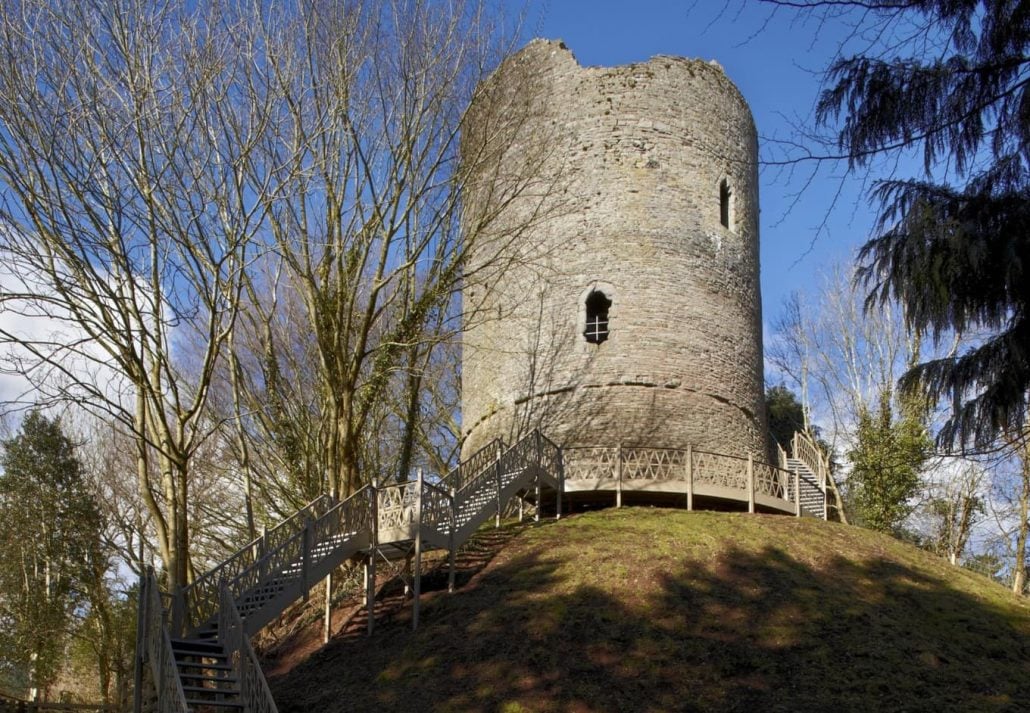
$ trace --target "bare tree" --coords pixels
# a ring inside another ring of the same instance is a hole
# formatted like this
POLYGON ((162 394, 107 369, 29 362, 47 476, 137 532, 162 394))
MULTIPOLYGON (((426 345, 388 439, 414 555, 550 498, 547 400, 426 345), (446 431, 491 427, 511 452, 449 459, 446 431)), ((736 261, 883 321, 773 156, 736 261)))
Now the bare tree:
POLYGON ((488 73, 512 48, 518 31, 485 1, 231 2, 214 7, 138 0, 68 2, 18 0, 0 8, 0 38, 6 58, 0 70, 0 250, 18 281, 4 281, 0 303, 10 313, 54 327, 49 331, 0 329, 4 370, 29 379, 33 401, 71 402, 118 424, 133 440, 135 481, 171 588, 190 581, 195 516, 213 524, 205 536, 228 547, 240 532, 194 495, 204 486, 202 448, 234 454, 232 474, 242 482, 246 534, 253 535, 265 511, 276 513, 322 491, 344 496, 359 487, 375 414, 391 394, 407 393, 402 411, 418 410, 424 373, 437 346, 457 332, 457 293, 470 272, 465 256, 487 234, 496 259, 480 264, 499 270, 536 216, 496 221, 513 198, 545 190, 531 170, 548 142, 524 148, 526 173, 495 182, 493 174, 529 108, 519 97, 493 96, 472 127, 467 110, 489 91, 488 73), (462 201, 473 180, 492 194, 490 201, 462 201))
POLYGON ((1025 594, 1028 584, 1027 559, 1030 542, 1030 435, 1027 431, 1009 430, 1002 438, 1001 448, 993 455, 990 463, 994 478, 992 497, 988 502, 995 520, 998 535, 996 539, 1010 564, 1012 591, 1016 594, 1025 594))
POLYGON ((953 565, 957 565, 965 552, 974 529, 983 519, 986 514, 986 498, 987 472, 981 463, 962 460, 949 469, 941 469, 936 480, 928 484, 925 501, 920 509, 929 519, 929 544, 936 553, 948 559, 953 565))
POLYGON ((497 155, 511 148, 516 126, 525 120, 529 106, 513 96, 488 96, 491 109, 470 122, 469 106, 486 103, 489 71, 511 51, 516 36, 483 1, 441 3, 430 0, 408 0, 386 3, 316 3, 293 16, 271 15, 264 25, 264 42, 270 46, 269 75, 290 109, 276 142, 266 145, 262 166, 282 167, 275 180, 287 187, 269 218, 274 258, 260 283, 255 281, 248 307, 246 339, 238 339, 240 364, 260 364, 260 371, 232 370, 237 411, 251 414, 238 446, 241 454, 262 440, 293 449, 278 458, 306 480, 343 497, 370 480, 369 465, 382 477, 389 472, 406 473, 412 463, 426 370, 438 345, 454 339, 458 329, 456 294, 469 275, 468 254, 489 235, 491 257, 483 266, 502 270, 505 261, 524 257, 526 229, 540 216, 530 215, 498 225, 498 217, 515 197, 531 192, 544 196, 548 186, 533 173, 533 158, 548 151, 546 140, 526 150, 528 171, 492 187, 497 155), (378 462, 386 428, 396 429, 399 459, 393 464, 378 462), (462 200, 474 182, 498 193, 490 202, 462 200), (300 369, 308 389, 298 401, 293 379, 300 369), (283 333, 282 324, 292 324, 292 334, 283 333))
MULTIPOLYGON (((773 366, 795 384, 801 394, 807 421, 816 420, 828 426, 823 435, 835 452, 854 452, 861 424, 871 424, 870 417, 886 408, 895 412, 894 419, 926 412, 923 404, 901 403, 896 388, 897 377, 922 354, 923 347, 919 339, 906 332, 903 315, 897 305, 887 305, 872 311, 864 310, 863 299, 850 271, 838 266, 829 271, 816 295, 806 300, 803 295, 795 294, 787 303, 767 353, 773 366)), ((926 430, 930 426, 928 413, 920 417, 926 430)))
POLYGON ((96 414, 116 419, 134 436, 137 485, 152 524, 171 588, 189 579, 191 460, 207 434, 202 422, 210 378, 236 319, 239 292, 254 238, 263 226, 276 190, 267 177, 255 181, 257 147, 267 139, 271 116, 268 88, 258 84, 251 16, 246 5, 209 8, 143 1, 50 3, 37 0, 6 2, 0 12, 0 41, 5 49, 0 78, 0 183, 3 187, 0 248, 23 284, 0 291, 2 309, 59 326, 53 334, 39 338, 4 329, 0 341, 8 348, 3 368, 25 376, 43 401, 71 401, 96 414), (187 336, 204 344, 198 361, 185 370, 177 355, 178 343, 187 336))

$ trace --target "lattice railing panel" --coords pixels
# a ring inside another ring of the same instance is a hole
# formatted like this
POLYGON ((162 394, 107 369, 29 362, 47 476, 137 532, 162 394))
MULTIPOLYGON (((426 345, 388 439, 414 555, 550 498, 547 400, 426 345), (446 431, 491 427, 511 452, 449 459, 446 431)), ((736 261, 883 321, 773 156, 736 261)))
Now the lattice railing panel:
POLYGON ((590 480, 613 479, 617 477, 618 458, 617 449, 608 447, 579 447, 564 449, 564 458, 565 480, 590 480))
POLYGON ((495 499, 497 488, 497 477, 499 465, 495 462, 467 482, 456 494, 455 508, 456 512, 456 525, 461 528, 474 519, 480 511, 495 499))
POLYGON ((693 451, 693 479, 695 484, 704 484, 733 489, 746 490, 748 486, 746 466, 748 462, 744 459, 720 454, 709 453, 702 451, 693 451))
POLYGON ((787 481, 791 478, 791 474, 787 471, 762 462, 754 461, 753 468, 756 492, 789 501, 787 481))
POLYGON ((505 450, 505 443, 498 438, 489 442, 441 479, 439 485, 444 489, 450 491, 460 491, 500 457, 501 453, 505 450))
POLYGON ((536 434, 538 453, 538 464, 542 470, 549 474, 556 479, 560 478, 563 471, 563 458, 562 449, 556 444, 537 430, 536 434))
POLYGON ((824 457, 818 445, 802 432, 796 432, 792 440, 793 457, 803 461, 815 475, 820 488, 825 481, 826 470, 824 457))
POLYGON ((665 481, 670 480, 686 480, 687 452, 682 450, 629 447, 622 447, 621 452, 623 480, 665 481))
POLYGON ((240 700, 246 713, 277 713, 277 708, 248 637, 232 594, 223 586, 220 590, 219 630, 219 640, 233 667, 233 674, 239 686, 240 700))
POLYGON ((143 644, 156 697, 157 713, 187 713, 187 705, 177 669, 168 631, 164 624, 162 603, 156 578, 151 569, 144 577, 145 598, 142 616, 143 620, 140 624, 143 628, 143 644))
POLYGON ((418 484, 415 480, 404 483, 397 484, 377 489, 376 494, 377 498, 378 528, 383 529, 392 529, 406 527, 415 522, 416 504, 418 493, 418 484))
POLYGON ((238 550, 224 561, 199 577, 191 584, 183 588, 177 606, 182 608, 176 614, 184 620, 175 622, 175 627, 187 631, 193 630, 215 617, 219 608, 219 585, 222 580, 235 582, 248 580, 247 573, 255 569, 260 561, 269 553, 278 551, 289 541, 302 531, 308 521, 322 516, 334 506, 334 500, 326 494, 319 497, 266 533, 238 550))
POLYGON ((501 484, 506 487, 530 467, 532 463, 537 462, 538 444, 535 434, 530 434, 514 444, 503 453, 500 460, 501 484))
POLYGON ((428 482, 424 482, 422 490, 421 515, 422 523, 444 534, 449 533, 452 525, 452 499, 449 493, 439 486, 428 482))
POLYGON ((333 542, 338 545, 360 533, 371 529, 371 499, 373 491, 366 486, 356 492, 350 497, 330 509, 312 523, 314 543, 333 542))
POLYGON ((258 589, 283 573, 293 571, 303 559, 307 536, 303 530, 296 533, 277 548, 266 553, 254 566, 242 572, 235 578, 227 581, 227 585, 235 598, 239 599, 245 594, 258 589))

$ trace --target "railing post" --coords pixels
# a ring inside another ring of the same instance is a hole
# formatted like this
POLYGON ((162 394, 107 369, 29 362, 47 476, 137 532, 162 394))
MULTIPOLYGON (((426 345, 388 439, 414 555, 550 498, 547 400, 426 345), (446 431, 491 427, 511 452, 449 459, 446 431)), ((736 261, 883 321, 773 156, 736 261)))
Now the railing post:
POLYGON ((538 472, 535 479, 535 503, 534 522, 540 522, 541 498, 541 474, 538 472))
POLYGON ((456 553, 456 532, 457 524, 456 501, 456 490, 452 487, 450 490, 450 517, 449 550, 448 593, 453 593, 455 587, 456 553))
POLYGON ((693 452, 692 445, 688 444, 687 448, 686 477, 687 507, 688 511, 693 511, 693 506, 694 491, 693 484, 693 452))
MULTIPOLYGON (((158 659, 156 671, 161 672, 165 671, 166 661, 166 652, 167 648, 162 640, 164 635, 160 635, 158 640, 162 642, 158 646, 158 659)), ((159 697, 162 692, 162 685, 163 673, 160 679, 154 681, 159 697)))
POLYGON ((828 500, 826 488, 824 483, 823 489, 822 496, 823 505, 822 510, 822 517, 824 521, 828 521, 828 500))
POLYGON ((564 485, 564 459, 563 452, 559 448, 558 455, 558 486, 556 489, 556 520, 560 520, 562 504, 562 496, 564 485))
POLYGON ((820 480, 823 497, 823 518, 824 522, 828 521, 828 490, 827 485, 829 474, 828 464, 824 462, 822 452, 817 452, 817 457, 819 462, 820 472, 820 480))
POLYGON ((795 513, 796 517, 800 518, 802 514, 801 506, 800 479, 799 472, 796 468, 793 472, 794 480, 795 508, 795 513))
POLYGON ((331 570, 325 579, 325 593, 323 629, 323 644, 328 644, 330 639, 331 633, 332 601, 332 589, 333 575, 331 570))
POLYGON ((371 519, 370 530, 369 554, 366 566, 366 587, 367 635, 372 636, 374 628, 374 610, 376 567, 378 540, 378 527, 379 523, 378 512, 378 491, 374 480, 369 486, 370 498, 370 515, 371 519))
POLYGON ((622 479, 623 475, 622 448, 621 443, 617 446, 616 453, 616 477, 617 481, 616 486, 616 507, 621 509, 622 503, 622 479))
POLYGON ((497 462, 495 467, 496 483, 496 507, 495 528, 499 528, 501 521, 501 508, 502 510, 501 497, 502 463, 503 453, 499 445, 497 462))
POLYGON ((370 548, 369 552, 363 565, 364 589, 365 587, 364 600, 367 616, 367 634, 372 635, 374 627, 374 580, 375 550, 370 548))
POLYGON ((749 453, 747 463, 747 473, 748 501, 749 513, 755 513, 755 491, 754 470, 753 455, 749 453))
POLYGON ((312 536, 313 522, 309 517, 305 517, 305 522, 302 540, 302 559, 301 576, 302 598, 304 602, 307 602, 309 595, 308 591, 309 587, 310 558, 312 546, 312 536))
POLYGON ((421 548, 422 502, 423 473, 421 467, 417 471, 417 489, 416 498, 414 556, 413 597, 413 603, 412 626, 413 630, 417 629, 419 616, 421 581, 421 548))

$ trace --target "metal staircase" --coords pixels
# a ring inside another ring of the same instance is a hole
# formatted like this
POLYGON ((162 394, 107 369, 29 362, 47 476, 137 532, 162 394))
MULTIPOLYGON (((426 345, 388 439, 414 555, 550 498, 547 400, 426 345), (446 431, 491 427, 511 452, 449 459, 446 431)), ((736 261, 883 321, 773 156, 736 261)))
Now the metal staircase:
MULTIPOLYGON (((417 625, 421 555, 425 548, 448 549, 453 583, 455 550, 491 517, 499 521, 503 506, 515 496, 535 501, 539 513, 543 487, 556 494, 556 513, 560 514, 563 481, 561 450, 536 430, 510 447, 496 439, 439 480, 424 479, 378 487, 367 485, 340 503, 327 496, 320 497, 182 589, 170 595, 160 594, 154 572, 148 572, 141 581, 137 657, 136 711, 186 712, 239 711, 270 713, 277 709, 248 640, 349 558, 362 557, 366 564, 366 602, 374 602, 374 574, 377 557, 402 555, 414 561, 415 591, 413 623, 417 625)), ((370 631, 374 606, 368 606, 370 631)))
POLYGON ((781 467, 795 473, 795 486, 800 497, 795 497, 792 491, 790 499, 798 503, 798 514, 820 518, 824 520, 828 519, 828 507, 827 490, 828 480, 831 476, 828 463, 819 446, 808 436, 801 432, 796 432, 791 441, 791 450, 789 454, 780 450, 781 467))
MULTIPOLYGON (((416 481, 364 487, 340 503, 327 496, 318 498, 184 588, 172 594, 161 593, 152 570, 141 579, 137 648, 135 712, 186 713, 214 713, 220 711, 275 713, 277 709, 249 639, 348 559, 360 557, 365 563, 365 608, 371 633, 375 609, 375 569, 377 560, 404 557, 413 564, 413 626, 418 624, 422 551, 430 548, 447 549, 449 556, 449 589, 453 589, 455 552, 481 525, 492 518, 499 525, 504 506, 514 498, 535 503, 538 518, 545 488, 555 496, 555 512, 560 516, 564 485, 564 465, 561 449, 536 430, 510 447, 498 438, 441 478, 424 478, 420 472, 416 481)), ((815 442, 799 432, 791 443, 791 453, 779 450, 779 498, 794 505, 797 516, 827 517, 828 464, 815 442)), ((740 460, 751 474, 751 458, 740 460)))

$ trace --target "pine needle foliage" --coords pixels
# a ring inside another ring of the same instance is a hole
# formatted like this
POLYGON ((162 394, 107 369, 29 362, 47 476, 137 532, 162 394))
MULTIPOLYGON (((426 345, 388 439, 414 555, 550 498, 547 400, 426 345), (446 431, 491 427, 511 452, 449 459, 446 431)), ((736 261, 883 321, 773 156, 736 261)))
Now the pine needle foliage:
POLYGON ((796 432, 805 430, 805 422, 803 406, 792 391, 782 384, 768 388, 765 395, 765 402, 770 434, 777 444, 787 452, 791 446, 791 440, 796 432))
POLYGON ((910 2, 861 3, 862 10, 894 17, 920 15, 927 34, 936 42, 937 52, 928 53, 926 41, 915 58, 897 51, 884 54, 843 57, 830 66, 828 87, 820 98, 816 117, 826 125, 841 120, 838 142, 853 168, 868 165, 875 155, 905 147, 920 149, 927 176, 948 172, 954 183, 937 180, 880 180, 873 191, 880 205, 879 231, 860 251, 859 279, 870 288, 869 309, 895 299, 904 305, 910 329, 939 341, 947 334, 986 334, 963 352, 913 366, 902 378, 901 389, 951 403, 951 416, 937 437, 941 445, 986 446, 1005 428, 1023 428, 1030 386, 1030 60, 1030 0, 917 0, 910 2))
POLYGON ((25 672, 27 678, 45 700, 47 691, 63 665, 66 644, 76 609, 85 604, 88 568, 97 561, 101 519, 96 502, 88 490, 72 441, 65 435, 59 422, 34 411, 28 413, 17 436, 3 442, 0 454, 0 628, 0 665, 25 672))

